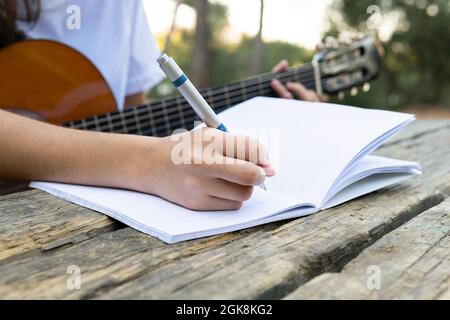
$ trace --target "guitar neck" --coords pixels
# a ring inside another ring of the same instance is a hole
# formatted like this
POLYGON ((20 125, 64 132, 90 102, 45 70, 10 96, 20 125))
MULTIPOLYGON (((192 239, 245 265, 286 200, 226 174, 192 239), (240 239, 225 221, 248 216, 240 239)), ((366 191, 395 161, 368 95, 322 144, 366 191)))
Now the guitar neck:
MULTIPOLYGON (((147 105, 129 108, 122 112, 109 113, 67 123, 62 126, 76 129, 152 136, 167 136, 177 129, 183 128, 189 130, 194 127, 194 122, 199 120, 195 113, 183 97, 179 96, 174 96, 151 102, 147 105)), ((312 65, 308 64, 297 68, 292 68, 285 72, 276 74, 264 74, 225 86, 201 90, 201 94, 217 113, 223 111, 232 106, 257 96, 275 96, 270 84, 273 79, 278 79, 283 83, 291 81, 300 82, 309 89, 315 89, 314 71, 312 65)))

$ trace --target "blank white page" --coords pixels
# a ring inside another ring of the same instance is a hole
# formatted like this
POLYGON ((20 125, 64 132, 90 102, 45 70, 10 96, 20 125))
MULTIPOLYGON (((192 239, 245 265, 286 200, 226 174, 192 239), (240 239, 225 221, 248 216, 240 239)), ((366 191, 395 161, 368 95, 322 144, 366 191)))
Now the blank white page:
MULTIPOLYGON (((421 173, 421 167, 419 163, 399 160, 376 156, 367 156, 358 160, 355 164, 331 189, 322 203, 320 207, 322 209, 325 204, 326 208, 330 199, 335 197, 336 193, 341 193, 340 198, 342 200, 342 193, 347 196, 356 195, 353 197, 361 196, 368 190, 371 192, 375 190, 374 187, 383 182, 381 181, 384 176, 386 179, 386 186, 392 184, 392 176, 399 174, 403 177, 417 175, 421 173), (377 179, 367 179, 368 177, 373 175, 377 175, 377 179), (342 190, 348 188, 346 187, 350 186, 346 192, 341 192, 342 190), (357 182, 363 180, 368 182, 361 183, 357 182), (370 183, 371 187, 366 188, 370 183), (372 182, 377 181, 377 183, 372 182)), ((347 197, 347 201, 351 199, 347 197)))
POLYGON ((201 212, 189 210, 155 196, 124 190, 54 183, 33 182, 30 187, 37 188, 74 203, 108 215, 134 228, 157 237, 169 243, 212 235, 241 229, 247 227, 257 225, 264 219, 293 208, 308 206, 297 200, 257 188, 252 198, 238 211, 221 211, 201 212))
POLYGON ((269 190, 289 196, 304 199, 319 206, 336 179, 345 168, 364 148, 394 128, 405 125, 414 119, 414 115, 386 111, 362 109, 338 105, 271 98, 258 97, 247 101, 218 115, 231 132, 261 134, 261 128, 266 132, 278 133, 274 140, 264 134, 259 139, 266 144, 276 165, 278 172, 277 176, 269 179, 266 183, 269 190))

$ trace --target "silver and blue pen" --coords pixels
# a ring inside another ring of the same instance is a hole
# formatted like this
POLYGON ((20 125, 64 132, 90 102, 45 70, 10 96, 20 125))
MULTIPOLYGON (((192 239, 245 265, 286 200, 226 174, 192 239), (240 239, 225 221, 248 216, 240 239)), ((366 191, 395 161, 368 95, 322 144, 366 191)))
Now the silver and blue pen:
MULTIPOLYGON (((229 132, 225 126, 220 120, 216 114, 192 83, 173 59, 166 54, 162 54, 157 60, 161 69, 172 82, 200 118, 206 125, 208 127, 220 130, 224 132, 229 132)), ((267 190, 264 184, 259 187, 267 190)))

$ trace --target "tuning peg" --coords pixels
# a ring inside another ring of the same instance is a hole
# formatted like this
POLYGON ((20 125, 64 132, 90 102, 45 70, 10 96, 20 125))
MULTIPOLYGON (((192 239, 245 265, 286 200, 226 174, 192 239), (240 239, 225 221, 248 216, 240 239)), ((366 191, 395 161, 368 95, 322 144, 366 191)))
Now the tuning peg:
POLYGON ((344 32, 346 31, 342 32, 341 32, 339 36, 339 43, 343 46, 351 44, 354 40, 353 38, 353 34, 349 32, 344 32))
POLYGON ((345 93, 346 92, 343 91, 339 92, 337 96, 338 100, 342 101, 345 97, 345 93))
POLYGON ((324 46, 328 49, 335 49, 339 47, 339 42, 336 38, 331 36, 327 36, 324 40, 324 46))
POLYGON ((355 96, 358 94, 358 88, 356 87, 352 87, 350 91, 350 95, 354 97, 355 96))
POLYGON ((370 83, 368 82, 367 82, 363 84, 362 88, 363 92, 367 92, 366 93, 370 91, 371 87, 370 83))

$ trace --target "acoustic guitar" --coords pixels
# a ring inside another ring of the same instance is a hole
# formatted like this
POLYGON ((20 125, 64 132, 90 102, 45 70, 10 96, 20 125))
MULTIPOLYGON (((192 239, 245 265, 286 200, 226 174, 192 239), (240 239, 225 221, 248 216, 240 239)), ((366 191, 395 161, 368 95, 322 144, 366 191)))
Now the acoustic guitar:
MULTIPOLYGON (((0 107, 34 118, 71 128, 107 132, 160 136, 167 136, 180 127, 188 129, 193 127, 196 116, 185 100, 180 95, 153 101, 146 105, 133 107, 119 113, 109 86, 95 66, 84 56, 70 47, 57 42, 42 40, 27 40, 12 45, 0 50, 0 107)), ((278 78, 281 82, 298 81, 310 89, 332 95, 351 88, 361 86, 373 79, 379 74, 381 67, 381 59, 375 39, 368 37, 339 48, 325 50, 317 54, 312 63, 277 74, 264 74, 224 86, 205 89, 200 92, 217 112, 256 96, 274 96, 270 83, 273 78, 278 78)))
MULTIPOLYGON (((111 91, 107 83, 95 66, 82 54, 71 48, 58 42, 43 40, 27 40, 13 44, 0 50, 0 107, 26 116, 71 128, 77 129, 119 133, 158 136, 167 136, 178 128, 192 129, 197 118, 193 110, 181 96, 174 96, 152 101, 145 105, 128 108, 121 112, 117 112, 117 107, 111 91)), ((201 93, 217 113, 255 96, 275 96, 270 84, 272 79, 277 78, 283 83, 290 81, 298 81, 308 88, 320 93, 332 95, 348 89, 360 87, 377 77, 381 69, 380 51, 375 38, 367 37, 349 44, 335 48, 329 48, 315 55, 311 63, 277 74, 266 73, 224 86, 204 89, 201 93)))

